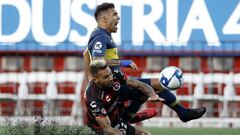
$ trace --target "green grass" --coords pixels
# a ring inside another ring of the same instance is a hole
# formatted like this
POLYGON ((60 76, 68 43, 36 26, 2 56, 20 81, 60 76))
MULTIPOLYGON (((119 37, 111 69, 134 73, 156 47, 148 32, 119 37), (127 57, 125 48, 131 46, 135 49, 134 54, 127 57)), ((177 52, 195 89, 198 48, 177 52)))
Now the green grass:
POLYGON ((147 130, 151 132, 152 134, 153 135, 239 135, 240 133, 240 128, 236 129, 238 128, 144 128, 147 130))
POLYGON ((27 126, 23 124, 15 126, 6 126, 0 127, 0 135, 96 135, 90 128, 83 126, 85 127, 81 127, 65 126, 54 125, 48 126, 27 126))
MULTIPOLYGON (((0 127, 0 135, 96 135, 87 127, 81 127, 61 126, 57 125, 47 126, 28 126, 25 124, 20 124, 16 126, 4 126, 0 127)), ((219 128, 144 128, 149 131, 154 135, 239 135, 240 133, 240 127, 239 129, 219 128)))

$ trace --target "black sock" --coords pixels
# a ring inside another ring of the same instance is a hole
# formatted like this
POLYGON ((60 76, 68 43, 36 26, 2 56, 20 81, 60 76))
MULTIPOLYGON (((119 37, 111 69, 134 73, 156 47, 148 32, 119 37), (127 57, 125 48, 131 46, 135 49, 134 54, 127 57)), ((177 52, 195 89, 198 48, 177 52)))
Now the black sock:
POLYGON ((177 99, 176 97, 171 91, 167 90, 165 90, 161 91, 159 94, 158 92, 159 97, 163 98, 164 99, 166 100, 164 101, 163 102, 163 103, 173 109, 179 116, 180 117, 184 116, 182 117, 184 117, 187 112, 187 109, 183 107, 177 99))

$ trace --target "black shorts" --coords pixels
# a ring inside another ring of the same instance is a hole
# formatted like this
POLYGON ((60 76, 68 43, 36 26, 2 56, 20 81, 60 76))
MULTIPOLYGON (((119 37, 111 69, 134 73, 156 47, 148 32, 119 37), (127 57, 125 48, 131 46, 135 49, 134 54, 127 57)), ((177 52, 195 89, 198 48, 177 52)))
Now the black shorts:
MULTIPOLYGON (((135 128, 132 126, 130 124, 119 121, 118 122, 112 123, 112 127, 116 129, 124 135, 135 135, 135 128)), ((99 135, 105 135, 102 128, 100 127, 95 126, 91 125, 88 125, 93 131, 99 135)))
MULTIPOLYGON (((121 85, 121 87, 119 93, 119 99, 120 101, 133 100, 138 100, 144 97, 145 99, 146 95, 147 94, 144 94, 141 90, 132 88, 126 85, 121 85)), ((147 79, 135 78, 138 80, 142 82, 146 83, 151 86, 151 79, 147 79)))
POLYGON ((135 135, 135 128, 134 127, 127 123, 125 123, 121 121, 120 121, 116 123, 113 123, 112 126, 119 131, 124 135, 135 135))

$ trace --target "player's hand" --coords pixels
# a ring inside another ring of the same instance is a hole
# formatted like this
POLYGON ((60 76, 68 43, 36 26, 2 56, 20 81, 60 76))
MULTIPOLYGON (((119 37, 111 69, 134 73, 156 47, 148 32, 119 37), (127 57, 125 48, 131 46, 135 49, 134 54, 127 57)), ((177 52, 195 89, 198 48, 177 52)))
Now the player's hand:
POLYGON ((133 70, 138 70, 138 68, 136 64, 132 61, 131 60, 130 68, 135 69, 133 70))
POLYGON ((154 95, 149 97, 148 101, 153 102, 165 101, 165 99, 161 98, 156 94, 154 94, 154 95))

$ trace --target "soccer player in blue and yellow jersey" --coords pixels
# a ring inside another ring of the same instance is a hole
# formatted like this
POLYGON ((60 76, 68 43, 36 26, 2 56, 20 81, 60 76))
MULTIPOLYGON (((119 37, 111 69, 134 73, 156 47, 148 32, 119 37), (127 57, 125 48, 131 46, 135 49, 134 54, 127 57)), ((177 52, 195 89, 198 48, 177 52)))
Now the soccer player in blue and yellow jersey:
MULTIPOLYGON (((105 59, 108 65, 113 72, 119 72, 121 66, 125 67, 129 67, 137 71, 137 66, 133 61, 129 60, 119 60, 117 48, 112 38, 111 33, 116 33, 118 28, 117 26, 119 22, 120 18, 117 12, 113 3, 103 3, 100 5, 98 5, 95 11, 95 18, 98 24, 98 26, 92 33, 89 40, 88 45, 83 54, 84 58, 84 67, 90 81, 92 78, 89 72, 89 66, 91 61, 97 59, 105 59)), ((150 78, 148 79, 138 79, 141 81, 146 83, 152 87, 159 96, 164 99, 163 103, 173 109, 178 115, 181 121, 186 122, 191 120, 200 118, 206 112, 206 108, 204 107, 193 109, 186 108, 182 106, 179 100, 177 100, 176 96, 168 90, 162 88, 159 82, 159 78, 150 78)), ((140 102, 131 102, 129 106, 129 112, 136 113, 142 103, 140 102)), ((132 88, 125 88, 124 86, 123 90, 127 92, 132 88)))

